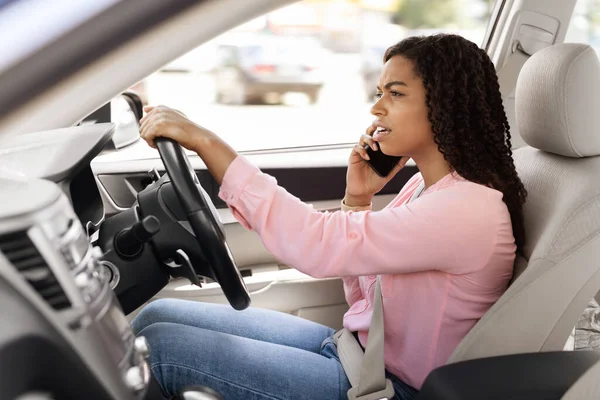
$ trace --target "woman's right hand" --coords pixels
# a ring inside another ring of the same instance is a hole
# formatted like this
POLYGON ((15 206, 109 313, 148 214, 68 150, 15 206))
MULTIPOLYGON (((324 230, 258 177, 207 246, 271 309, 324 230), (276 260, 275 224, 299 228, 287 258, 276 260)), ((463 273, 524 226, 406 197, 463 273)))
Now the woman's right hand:
POLYGON ((366 133, 361 136, 359 143, 355 145, 350 156, 347 174, 346 195, 345 193, 344 203, 349 206, 365 206, 370 204, 373 196, 381 190, 404 166, 410 157, 402 157, 398 164, 387 177, 381 177, 375 173, 367 162, 369 157, 364 147, 368 145, 374 150, 378 150, 378 144, 372 137, 377 128, 372 125, 367 128, 366 133))

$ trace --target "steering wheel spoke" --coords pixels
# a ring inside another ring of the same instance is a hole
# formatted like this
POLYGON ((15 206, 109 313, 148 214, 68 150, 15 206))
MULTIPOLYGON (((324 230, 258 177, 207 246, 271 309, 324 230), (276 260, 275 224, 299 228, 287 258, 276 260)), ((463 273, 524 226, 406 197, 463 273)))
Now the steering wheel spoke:
POLYGON ((199 183, 198 179, 182 147, 172 139, 162 138, 157 138, 155 142, 167 173, 200 247, 216 279, 233 308, 241 311, 250 305, 250 297, 244 282, 236 266, 226 241, 223 228, 217 211, 209 196, 199 183))

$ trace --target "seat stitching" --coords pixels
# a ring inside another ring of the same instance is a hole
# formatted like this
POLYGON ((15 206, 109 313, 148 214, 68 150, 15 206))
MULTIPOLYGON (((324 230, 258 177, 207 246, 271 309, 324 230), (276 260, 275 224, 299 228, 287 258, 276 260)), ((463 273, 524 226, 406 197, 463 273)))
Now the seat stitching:
POLYGON ((569 101, 568 103, 567 98, 569 91, 569 79, 572 67, 579 59, 590 51, 594 51, 588 46, 584 51, 579 54, 569 65, 566 74, 566 78, 565 91, 562 96, 563 104, 565 111, 565 115, 567 135, 566 135, 569 143, 572 149, 578 156, 583 157, 576 147, 572 139, 571 131, 570 127, 569 110, 569 101))

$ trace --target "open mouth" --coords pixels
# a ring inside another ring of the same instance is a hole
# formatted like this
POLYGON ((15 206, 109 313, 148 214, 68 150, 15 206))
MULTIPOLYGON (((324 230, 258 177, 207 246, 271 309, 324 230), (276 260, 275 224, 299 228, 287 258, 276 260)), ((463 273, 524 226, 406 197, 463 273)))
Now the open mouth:
POLYGON ((382 137, 389 135, 391 132, 391 130, 382 127, 378 127, 374 134, 374 139, 377 140, 382 137))

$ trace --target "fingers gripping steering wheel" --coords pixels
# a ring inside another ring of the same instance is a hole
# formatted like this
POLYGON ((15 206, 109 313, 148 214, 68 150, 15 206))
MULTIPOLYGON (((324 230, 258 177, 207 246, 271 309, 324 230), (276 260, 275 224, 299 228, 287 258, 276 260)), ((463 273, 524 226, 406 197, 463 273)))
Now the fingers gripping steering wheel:
POLYGON ((246 287, 236 266, 226 241, 223 228, 216 210, 209 196, 201 186, 193 169, 181 146, 170 138, 156 138, 155 143, 178 198, 196 237, 199 245, 226 297, 234 309, 242 310, 248 307, 250 303, 250 298, 246 287))

